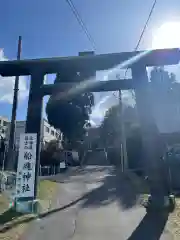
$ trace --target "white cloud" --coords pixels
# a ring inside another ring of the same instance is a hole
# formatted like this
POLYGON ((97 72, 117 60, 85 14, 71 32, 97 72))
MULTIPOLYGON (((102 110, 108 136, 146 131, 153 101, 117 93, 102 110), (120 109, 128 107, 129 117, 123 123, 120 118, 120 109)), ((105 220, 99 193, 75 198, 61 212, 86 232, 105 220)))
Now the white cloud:
MULTIPOLYGON (((104 119, 105 114, 108 109, 114 105, 117 105, 119 101, 119 95, 118 91, 115 92, 105 93, 104 92, 103 97, 101 97, 97 102, 95 98, 95 105, 93 109, 92 108, 91 120, 98 124, 104 119)), ((118 65, 113 68, 107 70, 101 71, 97 71, 96 74, 96 79, 102 81, 109 81, 117 79, 131 78, 132 76, 131 72, 132 71, 121 68, 124 66, 121 66, 127 63, 127 61, 123 64, 118 65)), ((127 90, 128 91, 122 91, 122 101, 125 106, 131 105, 131 106, 135 104, 135 101, 132 96, 131 92, 127 90)))
MULTIPOLYGON (((97 124, 101 123, 104 118, 106 111, 113 106, 118 104, 119 103, 119 99, 118 92, 115 92, 111 93, 105 93, 103 97, 98 101, 92 110, 91 119, 92 120, 97 124)), ((133 106, 135 105, 135 101, 132 96, 132 94, 130 91, 126 90, 124 91, 122 91, 122 102, 124 107, 129 106, 133 106)))
POLYGON ((111 96, 110 95, 106 95, 108 96, 104 96, 102 99, 101 98, 99 102, 97 102, 92 111, 91 118, 91 120, 98 124, 100 122, 103 120, 105 113, 107 110, 107 102, 111 96))
MULTIPOLYGON (((0 102, 6 102, 12 104, 13 100, 13 91, 14 87, 15 77, 4 77, 0 76, 0 102)), ((24 76, 20 76, 19 81, 19 93, 18 98, 19 96, 19 100, 24 100, 28 95, 28 90, 25 77, 24 76)), ((0 61, 8 61, 8 59, 4 56, 4 52, 3 49, 0 49, 0 61)))

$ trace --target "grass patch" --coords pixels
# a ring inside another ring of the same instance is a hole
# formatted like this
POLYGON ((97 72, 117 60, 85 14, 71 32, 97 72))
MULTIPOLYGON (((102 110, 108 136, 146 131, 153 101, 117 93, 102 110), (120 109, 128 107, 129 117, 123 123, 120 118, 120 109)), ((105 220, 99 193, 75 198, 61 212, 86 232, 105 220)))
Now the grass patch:
POLYGON ((2 194, 0 194, 0 214, 1 214, 7 209, 8 209, 9 204, 8 203, 8 199, 2 194))
MULTIPOLYGON (((2 194, 0 196, 0 227, 5 226, 16 224, 14 225, 16 226, 7 231, 1 234, 0 239, 1 240, 6 239, 10 240, 19 239, 19 238, 26 229, 28 227, 28 223, 19 224, 19 226, 17 223, 27 219, 33 217, 33 214, 25 214, 17 213, 13 208, 9 208, 9 203, 7 198, 2 194)), ((41 212, 48 211, 46 210, 50 209, 51 203, 56 194, 57 188, 57 183, 53 182, 49 180, 42 180, 39 182, 38 193, 38 198, 40 202, 41 208, 41 212)))
POLYGON ((174 212, 170 214, 168 220, 167 224, 167 228, 172 234, 174 238, 174 240, 179 240, 180 238, 180 198, 178 198, 180 197, 176 198, 176 206, 174 212))
POLYGON ((41 212, 43 212, 51 209, 52 205, 52 199, 53 201, 55 194, 56 196, 57 188, 57 183, 53 181, 47 180, 41 180, 39 183, 38 194, 38 198, 40 201, 41 208, 41 212))
POLYGON ((56 193, 57 187, 57 183, 53 181, 47 180, 42 180, 39 182, 38 193, 38 198, 42 200, 45 199, 51 199, 54 194, 56 193))

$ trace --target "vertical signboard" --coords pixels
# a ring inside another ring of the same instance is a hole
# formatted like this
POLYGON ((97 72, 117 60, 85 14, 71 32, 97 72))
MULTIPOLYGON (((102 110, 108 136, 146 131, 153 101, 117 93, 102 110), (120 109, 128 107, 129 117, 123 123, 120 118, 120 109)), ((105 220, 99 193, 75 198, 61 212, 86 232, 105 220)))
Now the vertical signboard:
POLYGON ((20 146, 19 151, 18 164, 16 182, 16 198, 32 198, 34 197, 35 177, 36 154, 37 134, 29 134, 25 133, 20 135, 20 146))

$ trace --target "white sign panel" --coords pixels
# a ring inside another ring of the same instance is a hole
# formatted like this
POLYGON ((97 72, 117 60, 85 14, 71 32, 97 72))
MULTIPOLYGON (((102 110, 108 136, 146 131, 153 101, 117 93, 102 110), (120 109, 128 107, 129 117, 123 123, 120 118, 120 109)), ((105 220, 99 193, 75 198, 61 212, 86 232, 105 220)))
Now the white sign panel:
POLYGON ((79 161, 79 157, 78 152, 74 151, 72 151, 72 155, 73 159, 77 161, 78 159, 79 161))
POLYGON ((20 144, 18 162, 18 166, 16 180, 16 196, 17 198, 28 197, 34 197, 34 190, 35 174, 36 154, 37 134, 21 134, 20 137, 20 144))
POLYGON ((60 168, 62 169, 66 168, 66 165, 64 161, 62 162, 60 162, 60 168))

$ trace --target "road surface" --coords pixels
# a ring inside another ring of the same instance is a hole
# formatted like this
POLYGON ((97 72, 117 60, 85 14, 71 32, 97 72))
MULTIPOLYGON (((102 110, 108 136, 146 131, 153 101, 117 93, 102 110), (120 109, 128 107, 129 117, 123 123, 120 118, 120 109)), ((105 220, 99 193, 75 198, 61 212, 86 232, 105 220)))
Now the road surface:
POLYGON ((95 166, 90 166, 83 169, 78 169, 72 170, 63 175, 56 176, 56 181, 59 182, 59 191, 53 204, 57 207, 62 207, 59 211, 55 212, 33 222, 27 231, 22 237, 23 240, 50 240, 48 239, 57 240, 102 240, 132 240, 136 239, 139 240, 143 239, 150 240, 154 240, 158 239, 165 240, 171 240, 172 238, 166 229, 164 229, 166 222, 168 216, 162 215, 155 213, 152 215, 147 215, 142 207, 139 205, 137 200, 139 196, 129 179, 118 171, 111 167, 95 166))

